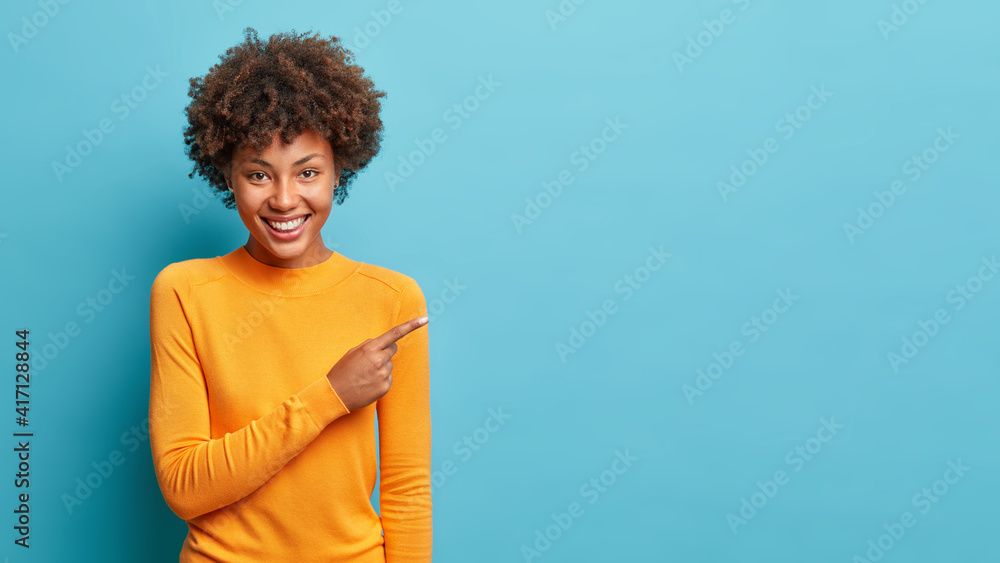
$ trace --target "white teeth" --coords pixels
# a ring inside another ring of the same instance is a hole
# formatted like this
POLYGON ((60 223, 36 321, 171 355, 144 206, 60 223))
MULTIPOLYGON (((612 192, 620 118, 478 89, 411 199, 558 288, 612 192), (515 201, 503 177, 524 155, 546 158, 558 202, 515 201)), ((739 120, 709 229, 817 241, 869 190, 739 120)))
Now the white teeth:
POLYGON ((266 219, 264 220, 276 230, 281 231, 289 231, 293 230, 297 228, 305 221, 306 217, 304 216, 298 219, 288 222, 276 223, 266 219))

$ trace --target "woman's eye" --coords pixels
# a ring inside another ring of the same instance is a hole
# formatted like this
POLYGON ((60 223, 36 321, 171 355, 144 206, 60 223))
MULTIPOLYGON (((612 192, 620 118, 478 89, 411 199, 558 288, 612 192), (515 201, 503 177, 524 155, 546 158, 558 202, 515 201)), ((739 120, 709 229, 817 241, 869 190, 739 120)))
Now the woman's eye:
POLYGON ((302 172, 305 174, 309 173, 310 175, 305 177, 309 178, 313 177, 313 176, 318 173, 314 170, 308 169, 302 172))
POLYGON ((252 180, 261 180, 264 178, 257 178, 258 175, 263 176, 265 175, 261 172, 256 172, 249 174, 248 178, 249 177, 252 180))

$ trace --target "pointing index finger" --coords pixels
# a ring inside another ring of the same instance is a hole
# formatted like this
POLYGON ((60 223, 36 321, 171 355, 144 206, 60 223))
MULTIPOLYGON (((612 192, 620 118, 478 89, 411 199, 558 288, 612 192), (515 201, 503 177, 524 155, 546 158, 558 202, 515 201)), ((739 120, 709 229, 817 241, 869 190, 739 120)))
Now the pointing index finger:
POLYGON ((395 342, 414 330, 426 324, 429 319, 425 316, 412 319, 394 327, 385 333, 374 339, 374 345, 379 349, 383 349, 395 342))

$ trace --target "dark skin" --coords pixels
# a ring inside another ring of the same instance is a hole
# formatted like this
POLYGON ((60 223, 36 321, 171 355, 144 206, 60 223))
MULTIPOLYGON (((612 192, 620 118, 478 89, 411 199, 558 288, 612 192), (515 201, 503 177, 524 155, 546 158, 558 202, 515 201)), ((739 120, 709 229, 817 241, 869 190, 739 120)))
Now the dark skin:
POLYGON ((331 385, 350 412, 369 405, 388 393, 392 383, 392 365, 391 358, 398 349, 397 341, 427 323, 426 317, 418 317, 396 326, 385 333, 373 339, 368 339, 348 351, 326 375, 331 385))

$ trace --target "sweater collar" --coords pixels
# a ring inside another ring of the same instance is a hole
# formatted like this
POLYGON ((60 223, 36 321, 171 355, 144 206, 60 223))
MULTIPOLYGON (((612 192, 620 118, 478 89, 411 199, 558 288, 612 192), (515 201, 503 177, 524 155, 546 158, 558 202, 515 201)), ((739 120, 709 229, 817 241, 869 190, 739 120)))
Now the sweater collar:
POLYGON ((317 293, 329 288, 344 280, 360 266, 359 262, 350 259, 335 251, 323 262, 306 268, 282 268, 262 263, 248 253, 245 246, 241 246, 231 252, 217 258, 228 271, 250 287, 272 294, 287 296, 303 296, 317 293))

